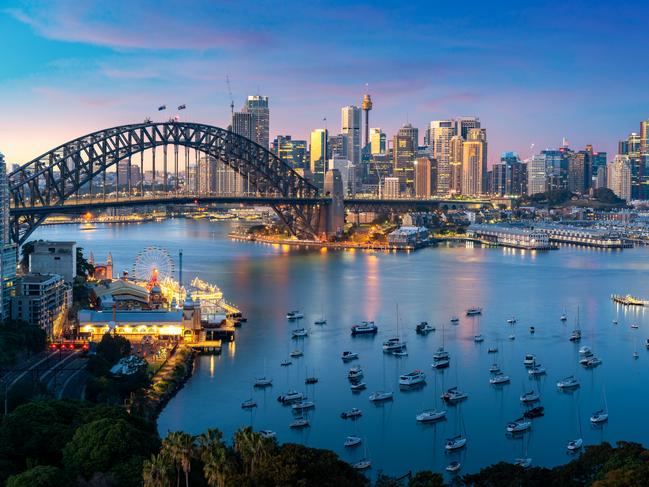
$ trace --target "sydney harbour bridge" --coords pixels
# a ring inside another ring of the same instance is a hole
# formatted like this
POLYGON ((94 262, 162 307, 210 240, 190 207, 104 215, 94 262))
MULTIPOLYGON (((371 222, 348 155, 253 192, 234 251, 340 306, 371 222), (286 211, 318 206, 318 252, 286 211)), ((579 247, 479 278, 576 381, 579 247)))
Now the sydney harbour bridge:
POLYGON ((236 203, 271 206, 293 235, 309 239, 323 239, 330 233, 332 202, 339 198, 345 208, 358 211, 405 211, 435 209, 477 208, 489 205, 488 201, 472 200, 347 198, 319 190, 271 151, 242 136, 215 126, 171 120, 167 122, 148 122, 120 126, 94 132, 65 143, 39 156, 8 175, 12 241, 21 244, 49 215, 79 213, 107 208, 170 204, 236 203), (199 189, 197 170, 189 184, 180 185, 179 172, 191 178, 190 152, 220 161, 240 175, 249 189, 244 194, 220 194, 199 189), (153 191, 144 185, 145 153, 148 167, 153 169, 153 191), (140 178, 132 178, 134 165, 139 168, 140 178), (116 170, 118 164, 126 167, 124 172, 116 170), (109 172, 115 172, 115 178, 106 178, 109 172), (156 174, 162 174, 156 186, 156 174))

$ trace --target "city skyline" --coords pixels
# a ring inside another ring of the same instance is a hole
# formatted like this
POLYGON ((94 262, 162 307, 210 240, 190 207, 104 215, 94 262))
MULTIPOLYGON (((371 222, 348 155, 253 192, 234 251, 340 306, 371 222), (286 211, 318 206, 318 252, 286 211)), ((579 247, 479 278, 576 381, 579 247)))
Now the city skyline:
POLYGON ((374 106, 370 116, 370 127, 381 127, 390 139, 406 121, 423 132, 430 121, 475 114, 489 130, 489 166, 498 161, 501 152, 515 150, 525 159, 538 150, 559 146, 563 135, 574 149, 589 144, 614 156, 618 140, 638 130, 637 121, 646 119, 649 96, 641 90, 641 81, 649 69, 640 52, 646 36, 641 24, 646 5, 630 1, 612 13, 606 5, 539 3, 521 9, 505 3, 497 10, 486 5, 469 4, 460 12, 444 5, 427 10, 418 4, 398 8, 394 5, 333 4, 315 14, 298 4, 285 4, 284 16, 264 4, 255 9, 257 29, 252 29, 240 9, 197 1, 193 9, 180 9, 172 3, 162 3, 150 17, 151 4, 143 3, 135 7, 119 2, 108 9, 92 2, 80 7, 69 1, 54 5, 10 1, 0 13, 0 29, 4 46, 21 46, 4 50, 0 100, 9 116, 0 121, 0 145, 9 163, 24 163, 58 144, 102 127, 141 121, 148 115, 160 120, 156 106, 188 105, 181 118, 227 127, 230 116, 226 74, 231 77, 234 102, 239 107, 251 93, 270 97, 270 140, 280 133, 308 141, 310 131, 323 126, 322 118, 330 120, 329 131, 337 134, 341 107, 361 104, 367 82, 374 106), (611 69, 606 61, 614 56, 617 66, 633 65, 634 70, 611 69))

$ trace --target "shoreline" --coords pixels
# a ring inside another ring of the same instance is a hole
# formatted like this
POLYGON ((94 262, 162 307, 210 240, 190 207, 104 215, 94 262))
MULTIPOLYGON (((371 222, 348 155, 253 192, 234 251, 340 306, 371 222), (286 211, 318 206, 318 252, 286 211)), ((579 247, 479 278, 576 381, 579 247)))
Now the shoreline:
POLYGON ((266 237, 231 232, 227 235, 231 240, 243 241, 276 245, 285 245, 295 247, 302 247, 329 250, 327 249, 342 250, 358 250, 384 252, 409 252, 434 245, 436 241, 430 240, 426 244, 417 246, 395 246, 387 244, 378 244, 343 242, 323 242, 308 240, 300 240, 288 238, 280 239, 279 240, 266 237))

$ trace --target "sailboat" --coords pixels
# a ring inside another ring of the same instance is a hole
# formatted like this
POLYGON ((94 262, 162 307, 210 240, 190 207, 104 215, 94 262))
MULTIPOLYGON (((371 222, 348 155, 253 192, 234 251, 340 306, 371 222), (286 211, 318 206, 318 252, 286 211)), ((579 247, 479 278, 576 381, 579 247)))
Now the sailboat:
POLYGON ((634 359, 638 359, 639 358, 639 354, 637 348, 637 338, 635 338, 634 342, 634 346, 635 348, 633 353, 633 357, 634 359))
MULTIPOLYGON (((460 432, 461 433, 446 440, 445 449, 448 452, 454 451, 465 447, 467 443, 466 435, 460 432)), ((461 409, 462 408, 458 407, 457 414, 456 418, 459 419, 461 431, 464 429, 464 425, 461 413, 461 409)))
POLYGON ((579 322, 579 307, 577 307, 577 314, 575 328, 572 332, 570 337, 570 341, 575 342, 581 340, 581 331, 579 327, 580 323, 579 322))
POLYGON ((604 389, 603 390, 604 402, 605 406, 604 408, 594 412, 590 418, 591 423, 596 424, 600 424, 608 421, 608 417, 609 417, 606 397, 604 389))
POLYGON ((399 352, 403 352, 406 347, 406 342, 401 339, 399 333, 399 320, 398 303, 396 306, 396 320, 397 336, 389 339, 383 343, 383 348, 382 346, 384 352, 390 353, 400 356, 399 352))
POLYGON ((357 470, 365 470, 370 468, 372 464, 371 460, 368 457, 367 450, 367 446, 366 442, 363 443, 364 447, 364 457, 359 461, 353 464, 352 467, 357 470))
POLYGON ((522 444, 522 449, 523 449, 521 458, 515 458, 514 464, 523 468, 528 468, 532 462, 532 458, 528 457, 527 448, 528 446, 525 440, 525 433, 523 433, 522 444))
POLYGON ((433 394, 434 402, 433 409, 430 409, 422 411, 416 415, 416 421, 424 423, 429 422, 433 422, 441 420, 446 417, 447 411, 445 410, 437 410, 436 405, 436 396, 437 374, 435 374, 435 381, 433 394))
POLYGON ((577 451, 581 449, 583 445, 583 439, 582 430, 578 405, 576 403, 577 420, 579 428, 579 438, 572 440, 567 443, 566 447, 569 452, 573 452, 577 451))
POLYGON ((567 320, 567 315, 565 307, 563 313, 560 317, 560 321, 562 322, 566 322, 567 320))
POLYGON ((393 391, 385 391, 385 379, 386 381, 385 372, 385 358, 383 358, 383 390, 373 392, 369 396, 369 400, 376 403, 394 399, 393 398, 393 391))
POLYGON ((450 362, 450 357, 449 353, 445 350, 444 346, 445 342, 445 328, 443 324, 442 329, 442 344, 433 355, 433 359, 434 361, 431 367, 436 369, 440 369, 448 367, 450 362))
POLYGON ((322 305, 321 308, 321 315, 320 319, 314 321, 314 324, 317 325, 323 325, 327 324, 327 320, 325 318, 324 313, 324 309, 322 305))

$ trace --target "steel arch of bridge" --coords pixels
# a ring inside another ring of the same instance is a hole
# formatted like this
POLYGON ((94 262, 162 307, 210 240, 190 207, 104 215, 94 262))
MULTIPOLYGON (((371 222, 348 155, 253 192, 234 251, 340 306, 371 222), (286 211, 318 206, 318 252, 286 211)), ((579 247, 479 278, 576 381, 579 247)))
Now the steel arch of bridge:
MULTIPOLYGON (((79 137, 45 153, 8 175, 12 214, 11 218, 12 238, 16 243, 23 243, 33 231, 47 216, 47 212, 37 211, 41 208, 54 208, 79 195, 79 190, 86 185, 92 190, 92 180, 104 177, 104 189, 107 170, 126 160, 128 164, 129 194, 131 190, 130 179, 133 156, 160 146, 164 147, 164 189, 167 194, 183 195, 176 178, 175 188, 167 188, 167 146, 175 146, 176 162, 175 169, 178 174, 177 147, 192 149, 222 161, 245 178, 258 195, 277 198, 285 203, 271 205, 293 234, 313 238, 317 236, 320 205, 314 205, 313 200, 318 197, 318 189, 299 175, 289 166, 267 149, 244 137, 222 128, 203 124, 170 121, 166 122, 149 122, 114 127, 79 137), (301 205, 300 198, 310 202, 301 205)), ((119 191, 119 171, 116 187, 119 191)), ((140 174, 142 182, 145 174, 140 174)), ((143 155, 140 163, 143 168, 143 155)), ((155 150, 153 162, 155 168, 155 150)))

